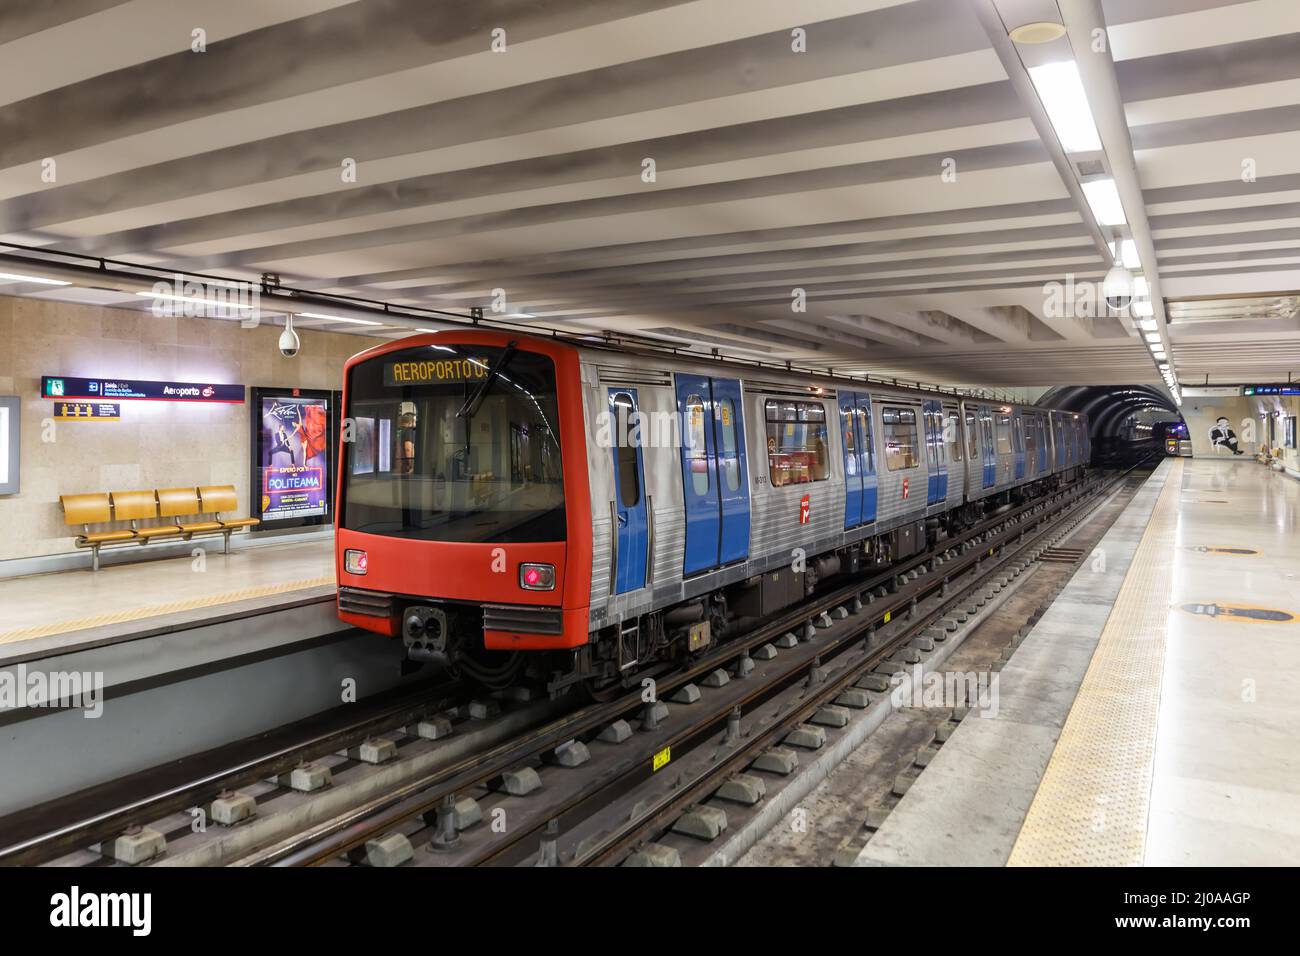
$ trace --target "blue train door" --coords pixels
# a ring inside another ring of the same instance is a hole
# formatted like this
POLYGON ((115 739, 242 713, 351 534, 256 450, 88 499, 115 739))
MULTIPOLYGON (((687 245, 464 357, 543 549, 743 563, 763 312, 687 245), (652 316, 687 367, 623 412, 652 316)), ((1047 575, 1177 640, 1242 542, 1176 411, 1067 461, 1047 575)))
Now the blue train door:
POLYGON ((844 528, 851 529, 862 523, 861 435, 855 392, 839 392, 840 417, 846 486, 844 528))
POLYGON ((1037 415, 1034 419, 1038 452, 1038 472, 1040 476, 1047 474, 1048 464, 1047 437, 1046 432, 1046 421, 1043 415, 1037 415))
POLYGON ((856 393, 858 433, 861 439, 858 444, 859 454, 859 467, 862 477, 862 523, 875 522, 877 515, 878 483, 874 460, 874 442, 870 395, 866 393, 856 393))
POLYGON ((1012 435, 1014 458, 1014 472, 1016 481, 1024 479, 1026 466, 1023 435, 1023 420, 1020 412, 1017 410, 1012 412, 1012 435))
POLYGON ((749 534, 749 503, 739 381, 685 374, 676 375, 678 408, 683 428, 681 458, 686 519, 684 575, 698 574, 747 557, 749 534))
POLYGON ((941 401, 928 400, 923 402, 923 417, 925 433, 926 456, 928 470, 927 503, 933 505, 944 501, 947 494, 947 484, 946 451, 943 442, 943 415, 941 401))
POLYGON ((875 475, 870 412, 870 397, 867 393, 839 392, 842 444, 844 456, 846 488, 844 526, 847 530, 875 520, 877 503, 877 480, 875 475))
POLYGON ((619 594, 644 588, 646 582, 647 562, 647 517, 644 487, 643 454, 644 437, 633 414, 639 411, 637 389, 609 388, 608 399, 611 427, 615 487, 616 533, 616 553, 610 558, 616 562, 615 593, 619 594))
POLYGON ((721 505, 721 523, 719 565, 725 565, 745 559, 748 555, 750 520, 746 453, 743 433, 741 388, 739 380, 713 378, 711 382, 714 433, 721 505))
POLYGON ((996 483, 997 459, 993 430, 993 421, 990 406, 979 406, 978 410, 982 437, 983 483, 984 488, 994 487, 996 483))

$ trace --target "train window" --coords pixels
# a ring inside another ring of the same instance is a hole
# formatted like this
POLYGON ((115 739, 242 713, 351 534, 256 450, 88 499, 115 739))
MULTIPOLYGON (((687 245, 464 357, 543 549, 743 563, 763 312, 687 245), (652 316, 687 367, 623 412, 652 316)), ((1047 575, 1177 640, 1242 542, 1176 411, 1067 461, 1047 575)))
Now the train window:
POLYGON ((965 417, 965 421, 967 433, 968 451, 968 456, 971 461, 977 460, 978 456, 978 441, 976 427, 976 420, 973 412, 967 411, 965 417))
POLYGON ((617 480, 621 504, 627 508, 636 506, 640 500, 640 486, 637 463, 637 442, 639 437, 636 431, 633 416, 635 409, 630 393, 620 392, 612 396, 611 400, 616 417, 617 441, 617 480))
POLYGON ((850 478, 858 476, 858 460, 855 423, 858 413, 858 408, 851 406, 841 409, 841 423, 845 454, 846 474, 850 478))
POLYGON ((926 430, 926 449, 928 462, 932 465, 940 465, 944 463, 944 447, 942 443, 942 413, 935 411, 924 411, 926 430))
POLYGON ((348 373, 349 394, 343 417, 356 423, 352 441, 346 441, 341 526, 370 534, 426 540, 470 542, 536 542, 565 540, 566 524, 555 366, 551 358, 535 352, 490 346, 443 345, 434 360, 428 347, 407 349, 355 365, 348 373))
POLYGON ((720 446, 717 450, 721 480, 729 491, 739 491, 740 476, 736 437, 736 412, 732 399, 721 399, 717 405, 720 446))
POLYGON ((891 471, 914 468, 918 465, 916 411, 912 408, 903 408, 883 406, 881 410, 884 435, 887 468, 891 471))
POLYGON ((686 427, 687 443, 683 450, 691 477, 691 482, 694 493, 701 496, 708 493, 710 487, 705 430, 705 408, 703 398, 697 394, 690 394, 686 400, 686 427))
POLYGON ((1028 464, 1031 469, 1037 468, 1038 428, 1041 421, 1036 417, 1027 417, 1026 421, 1025 436, 1025 448, 1028 464))
POLYGON ((996 421, 996 449, 998 454, 1008 454, 1012 452, 1011 431, 1010 417, 1005 415, 999 415, 996 421))
POLYGON ((1017 452, 1022 451, 1024 447, 1023 434, 1023 420, 1020 416, 1013 419, 1013 436, 1014 448, 1017 452))
POLYGON ((956 411, 948 412, 943 434, 945 442, 948 448, 949 461, 958 462, 962 460, 962 451, 960 431, 960 421, 956 411))
POLYGON ((773 487, 824 480, 829 476, 828 457, 828 432, 825 409, 820 403, 768 400, 765 404, 766 433, 770 480, 773 487))
POLYGON ((861 426, 861 431, 863 439, 863 446, 865 469, 864 474, 870 475, 875 473, 874 454, 874 444, 872 438, 872 422, 869 408, 857 407, 857 413, 861 426))

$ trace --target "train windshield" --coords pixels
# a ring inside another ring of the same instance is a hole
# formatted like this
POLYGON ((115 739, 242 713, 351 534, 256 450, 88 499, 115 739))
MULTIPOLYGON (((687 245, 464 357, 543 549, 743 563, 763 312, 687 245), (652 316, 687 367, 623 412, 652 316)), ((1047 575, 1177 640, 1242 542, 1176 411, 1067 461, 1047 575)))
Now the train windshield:
POLYGON ((434 345, 390 353, 353 367, 349 374, 349 399, 344 421, 345 469, 342 526, 356 531, 398 537, 461 542, 539 542, 564 540, 566 529, 554 363, 549 357, 507 346, 434 345))

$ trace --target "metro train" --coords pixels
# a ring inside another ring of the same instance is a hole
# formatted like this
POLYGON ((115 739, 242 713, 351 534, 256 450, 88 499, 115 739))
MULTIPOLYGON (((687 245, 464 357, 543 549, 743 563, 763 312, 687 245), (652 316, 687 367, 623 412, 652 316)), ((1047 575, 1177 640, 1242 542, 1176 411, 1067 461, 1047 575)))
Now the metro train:
POLYGON ((411 336, 359 353, 346 363, 336 508, 338 614, 344 622, 404 641, 408 661, 435 662, 478 683, 501 687, 525 672, 544 679, 553 694, 578 681, 595 690, 625 685, 648 664, 680 659, 724 640, 744 622, 793 606, 835 576, 887 567, 1016 502, 1044 494, 1083 475, 1090 457, 1087 416, 1072 412, 592 341, 469 329, 411 336))

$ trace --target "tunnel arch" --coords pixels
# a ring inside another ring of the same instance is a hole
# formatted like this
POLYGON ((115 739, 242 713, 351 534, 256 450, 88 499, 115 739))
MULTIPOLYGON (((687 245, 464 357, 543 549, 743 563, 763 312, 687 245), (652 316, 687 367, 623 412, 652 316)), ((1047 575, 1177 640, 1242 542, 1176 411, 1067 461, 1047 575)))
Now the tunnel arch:
POLYGON ((1170 397, 1155 387, 1146 385, 1126 385, 1122 386, 1058 386, 1048 390, 1038 401, 1042 405, 1085 413, 1089 416, 1090 434, 1094 441, 1116 437, 1121 424, 1129 414, 1145 409, 1156 409, 1169 412, 1170 420, 1182 421, 1182 416, 1170 397))

